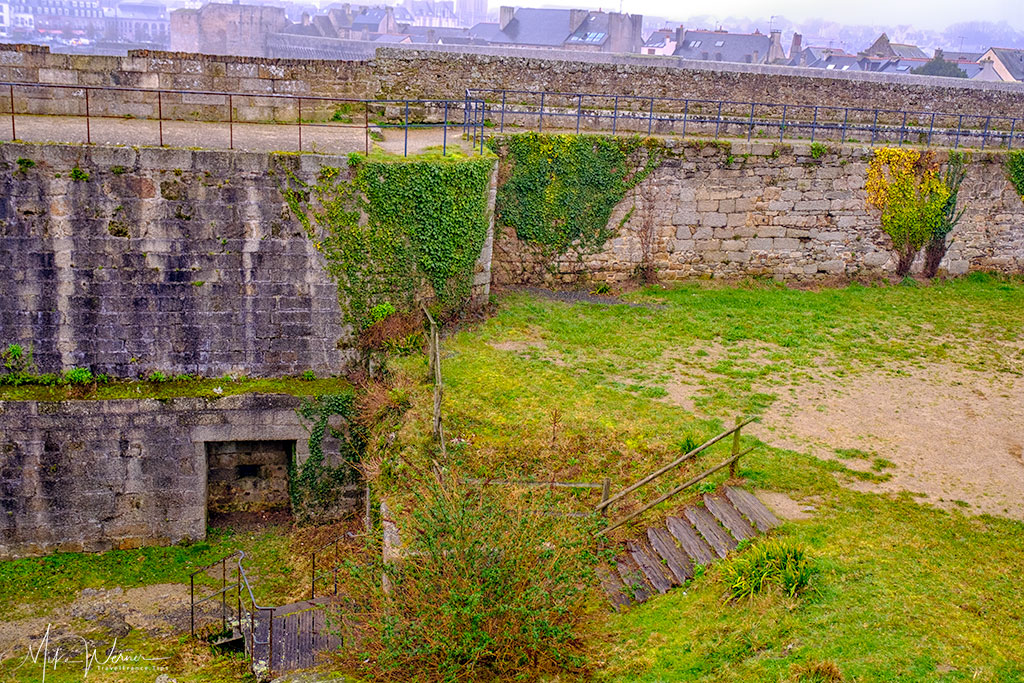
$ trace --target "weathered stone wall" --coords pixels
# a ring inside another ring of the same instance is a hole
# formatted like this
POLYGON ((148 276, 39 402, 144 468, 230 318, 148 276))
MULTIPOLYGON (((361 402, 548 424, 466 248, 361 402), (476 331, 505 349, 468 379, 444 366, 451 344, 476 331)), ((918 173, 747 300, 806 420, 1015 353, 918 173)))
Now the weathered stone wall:
MULTIPOLYGON (((0 45, 0 80, 78 86, 91 85, 358 98, 463 98, 466 88, 500 88, 531 91, 541 90, 718 100, 749 101, 962 113, 972 116, 1019 116, 1024 83, 983 83, 947 78, 828 72, 824 70, 682 61, 672 59, 523 51, 490 50, 485 53, 466 53, 427 49, 380 48, 371 60, 338 61, 216 56, 177 52, 132 51, 125 57, 53 54, 36 46, 0 45)), ((83 114, 85 103, 79 90, 17 89, 16 110, 20 113, 83 114)), ((226 120, 226 97, 187 93, 165 95, 162 104, 167 118, 226 120)), ((144 93, 94 91, 90 101, 91 113, 156 118, 157 97, 144 93)), ((254 99, 234 103, 236 120, 296 120, 295 101, 254 99)), ((0 94, 0 113, 9 111, 9 101, 0 94)), ((304 103, 304 116, 312 113, 313 102, 304 103)))
MULTIPOLYGON (((642 263, 653 263, 660 279, 675 280, 696 277, 771 276, 786 280, 886 275, 895 270, 887 236, 880 230, 877 212, 866 209, 864 185, 871 149, 856 147, 835 148, 815 160, 808 145, 740 144, 727 146, 668 143, 674 153, 615 209, 608 224, 618 231, 599 254, 568 253, 550 263, 536 249, 517 240, 512 229, 498 226, 492 270, 495 284, 549 283, 566 284, 582 280, 621 282, 635 276, 642 263)), ((942 269, 951 275, 975 270, 1024 273, 1024 203, 1008 180, 1001 154, 973 154, 959 197, 966 212, 954 232, 942 269)))
POLYGON ((165 544, 205 538, 207 517, 207 442, 272 440, 295 442, 295 459, 302 463, 308 455, 308 432, 295 411, 299 398, 279 395, 244 395, 213 399, 184 398, 169 400, 75 400, 56 403, 0 400, 0 559, 59 551, 91 551, 165 544))
POLYGON ((339 374, 351 358, 336 289, 318 254, 284 201, 271 166, 282 164, 302 178, 312 181, 322 165, 345 166, 345 159, 315 155, 294 156, 180 150, 5 144, 0 145, 0 344, 19 343, 32 348, 40 371, 57 371, 79 366, 118 376, 132 377, 156 371, 214 376, 230 373, 264 376, 288 375, 311 369, 320 374, 339 374))

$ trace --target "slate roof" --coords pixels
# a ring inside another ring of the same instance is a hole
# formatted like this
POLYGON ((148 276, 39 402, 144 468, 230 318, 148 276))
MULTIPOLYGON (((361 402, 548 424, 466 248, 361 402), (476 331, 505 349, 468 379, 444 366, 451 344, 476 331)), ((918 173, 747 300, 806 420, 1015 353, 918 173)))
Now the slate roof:
POLYGON ((654 31, 647 39, 644 44, 644 47, 660 48, 665 46, 672 35, 674 31, 665 29, 654 31))
POLYGON ((815 68, 820 68, 832 71, 863 71, 862 67, 860 63, 860 58, 854 55, 829 55, 808 66, 815 68))
POLYGON ((500 25, 494 22, 482 22, 475 25, 469 29, 469 34, 472 38, 482 40, 488 43, 497 43, 508 42, 507 37, 501 32, 500 25))
POLYGON ((945 61, 956 62, 978 62, 984 54, 980 52, 965 52, 949 51, 943 50, 943 58, 945 61))
POLYGON ((564 40, 565 44, 582 45, 603 45, 609 39, 609 19, 607 14, 591 12, 575 31, 564 40))
POLYGON ((519 8, 504 30, 499 32, 492 43, 510 43, 551 47, 562 46, 570 32, 570 10, 519 8))
POLYGON ((380 25, 386 16, 386 9, 377 7, 375 8, 365 8, 363 12, 353 17, 352 24, 352 30, 359 30, 366 29, 371 31, 375 31, 379 30, 380 25))
POLYGON ((916 45, 894 43, 890 43, 890 46, 897 57, 904 58, 918 59, 919 58, 928 59, 928 55, 916 45))
POLYGON ((770 42, 769 36, 762 34, 742 34, 711 31, 696 31, 686 30, 682 40, 673 54, 685 59, 746 63, 763 63, 768 53, 770 42))

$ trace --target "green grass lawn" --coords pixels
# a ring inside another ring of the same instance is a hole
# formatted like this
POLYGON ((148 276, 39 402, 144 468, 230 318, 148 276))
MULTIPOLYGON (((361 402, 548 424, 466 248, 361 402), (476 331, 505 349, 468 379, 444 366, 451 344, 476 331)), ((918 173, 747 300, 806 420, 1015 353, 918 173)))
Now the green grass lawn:
MULTIPOLYGON (((996 374, 1024 372, 1024 282, 980 275, 932 285, 861 286, 805 292, 761 282, 732 287, 702 284, 646 289, 626 296, 629 305, 568 304, 521 294, 504 295, 493 318, 445 339, 446 421, 449 435, 466 441, 453 450, 454 463, 476 474, 598 481, 609 475, 616 490, 671 459, 689 444, 713 434, 738 414, 761 415, 785 387, 804 382, 837 382, 861 372, 892 371, 933 363, 996 374), (700 418, 662 399, 679 374, 691 377, 700 418)), ((821 461, 806 454, 762 446, 743 461, 741 472, 751 486, 784 492, 796 499, 813 495, 817 509, 810 520, 786 523, 776 534, 805 546, 818 568, 811 592, 795 600, 773 595, 727 605, 716 567, 694 584, 610 618, 599 630, 594 665, 599 679, 629 681, 751 681, 820 680, 811 673, 819 663, 833 663, 848 681, 1024 680, 1024 586, 1023 523, 1003 519, 971 517, 918 505, 909 494, 896 496, 854 492, 840 483, 851 477, 843 461, 821 461)), ((728 447, 724 443, 701 464, 717 463, 728 447)), ((677 483, 671 476, 641 499, 677 483)))

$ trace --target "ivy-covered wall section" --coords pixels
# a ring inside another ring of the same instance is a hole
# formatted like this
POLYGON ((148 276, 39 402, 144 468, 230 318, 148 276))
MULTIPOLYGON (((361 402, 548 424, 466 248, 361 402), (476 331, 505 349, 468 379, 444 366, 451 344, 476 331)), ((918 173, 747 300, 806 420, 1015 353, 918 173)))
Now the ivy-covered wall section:
POLYGON ((340 304, 346 321, 357 334, 381 318, 381 311, 407 313, 414 311, 418 301, 426 300, 442 310, 465 306, 471 294, 475 269, 490 232, 489 187, 495 160, 491 157, 420 156, 408 159, 350 156, 348 168, 323 167, 315 183, 303 182, 284 162, 279 166, 285 176, 283 191, 288 204, 327 263, 328 270, 338 284, 340 304))

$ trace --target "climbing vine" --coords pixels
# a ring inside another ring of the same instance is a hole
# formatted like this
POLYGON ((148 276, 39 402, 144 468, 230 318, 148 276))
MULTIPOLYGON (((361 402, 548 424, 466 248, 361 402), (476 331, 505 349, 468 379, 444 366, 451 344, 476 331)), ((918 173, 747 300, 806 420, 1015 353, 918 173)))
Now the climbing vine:
POLYGON ((1024 150, 1014 150, 1007 153, 1005 162, 1008 176, 1017 193, 1024 202, 1024 150))
POLYGON ((297 411, 301 417, 311 422, 308 444, 308 457, 301 465, 291 462, 289 480, 290 493, 294 509, 309 512, 329 507, 335 500, 339 486, 356 481, 358 477, 357 465, 365 446, 365 435, 362 428, 353 421, 355 410, 355 393, 351 391, 344 393, 320 396, 304 400, 297 411), (324 450, 324 439, 329 435, 336 438, 340 446, 336 465, 328 465, 324 450), (345 426, 342 430, 330 427, 330 419, 334 416, 340 416, 345 426))
POLYGON ((285 198, 319 252, 325 256, 330 274, 338 282, 340 304, 357 331, 373 323, 373 307, 386 304, 403 313, 412 309, 418 295, 433 296, 444 308, 461 304, 470 293, 474 264, 480 253, 488 230, 487 194, 493 159, 437 157, 403 160, 380 160, 351 155, 348 169, 323 167, 315 183, 306 183, 286 169, 285 198))
POLYGON ((639 137, 620 137, 581 135, 549 135, 527 133, 490 139, 491 149, 503 157, 505 181, 499 187, 496 208, 497 218, 503 225, 514 229, 519 239, 540 246, 547 257, 562 254, 572 247, 581 253, 597 251, 613 233, 608 224, 613 208, 636 186, 662 162, 665 148, 655 139, 639 137))
POLYGON ((881 148, 876 150, 867 170, 866 192, 868 206, 881 211, 881 227, 891 239, 894 250, 897 254, 897 276, 907 276, 916 254, 943 226, 944 212, 950 192, 939 176, 938 165, 930 152, 922 154, 919 150, 899 148, 881 148))

